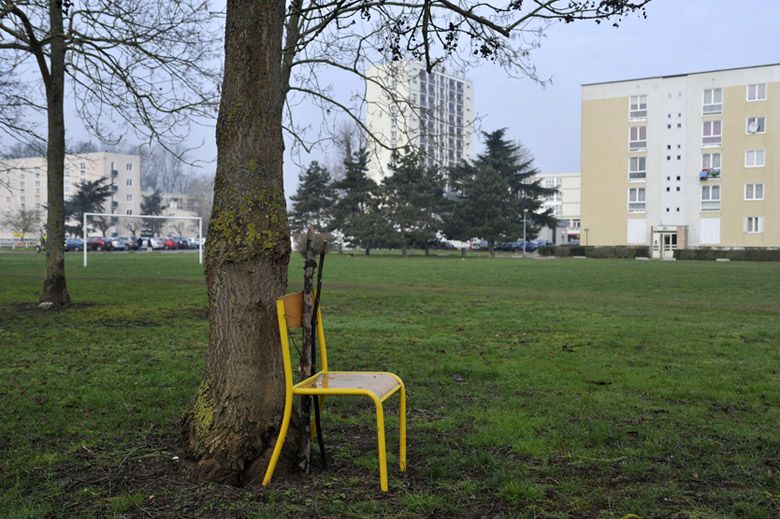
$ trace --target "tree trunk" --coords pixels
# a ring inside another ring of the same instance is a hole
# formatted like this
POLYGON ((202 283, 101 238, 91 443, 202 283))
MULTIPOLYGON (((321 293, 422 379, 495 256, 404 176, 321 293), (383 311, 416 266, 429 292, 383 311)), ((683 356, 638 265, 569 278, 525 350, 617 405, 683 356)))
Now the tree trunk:
POLYGON ((494 258, 495 256, 495 240, 488 240, 488 246, 490 257, 494 258))
MULTIPOLYGON (((283 0, 232 0, 227 3, 225 68, 217 132, 218 160, 212 213, 208 231, 206 265, 210 326, 207 362, 203 380, 182 421, 183 455, 192 462, 193 475, 199 479, 240 484, 261 477, 278 433, 284 402, 284 378, 274 301, 286 290, 290 245, 282 177, 283 144, 281 124, 284 97, 281 82, 281 47, 285 7, 283 0)), ((287 442, 294 444, 296 425, 295 421, 287 442)))
POLYGON ((50 303, 58 308, 70 304, 70 298, 66 285, 63 244, 65 239, 64 202, 64 165, 65 143, 64 108, 64 70, 65 45, 63 37, 62 3, 51 1, 49 5, 49 11, 52 40, 50 48, 50 64, 48 73, 42 71, 46 90, 48 121, 47 165, 47 195, 48 199, 46 263, 44 280, 39 299, 39 303, 50 303))

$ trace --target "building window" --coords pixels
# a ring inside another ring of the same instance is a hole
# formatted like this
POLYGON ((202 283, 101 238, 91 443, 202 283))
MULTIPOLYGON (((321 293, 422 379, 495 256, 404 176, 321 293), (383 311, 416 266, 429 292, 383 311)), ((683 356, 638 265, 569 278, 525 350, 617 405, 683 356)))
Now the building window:
POLYGON ((713 89, 705 89, 703 97, 703 107, 702 111, 703 115, 707 115, 720 114, 722 111, 722 89, 718 88, 713 89))
POLYGON ((745 167, 750 168, 759 167, 763 167, 765 164, 765 155, 764 150, 748 150, 745 154, 745 167))
POLYGON ((747 101, 755 101, 766 100, 767 96, 767 85, 764 83, 760 84, 752 84, 747 86, 747 101))
POLYGON ((629 213, 644 213, 646 209, 645 196, 645 188, 629 188, 629 200, 628 209, 629 213))
POLYGON ((131 215, 133 214, 132 209, 127 209, 126 212, 127 215, 131 215))
POLYGON ((81 162, 79 167, 80 169, 80 171, 85 171, 86 167, 86 166, 85 162, 81 162))
POLYGON ((746 124, 746 132, 749 134, 761 134, 765 133, 765 117, 748 117, 746 124))
POLYGON ((634 127, 630 127, 629 144, 629 151, 641 151, 646 150, 647 145, 646 130, 647 130, 646 126, 638 126, 634 127))
POLYGON ((756 184, 745 184, 745 200, 764 200, 764 186, 761 182, 756 184))
POLYGON ((702 156, 702 169, 708 171, 717 170, 719 173, 721 166, 721 153, 704 153, 702 156))
POLYGON ((701 197, 701 211, 720 211, 720 186, 714 185, 716 186, 702 186, 701 197))
POLYGON ((753 216, 751 217, 747 217, 745 221, 745 232, 750 233, 763 233, 763 217, 757 216, 753 216))
POLYGON ((133 198, 133 195, 131 194, 127 194, 126 197, 126 201, 128 202, 132 202, 133 198))
POLYGON ((642 181, 646 180, 646 157, 629 157, 629 181, 631 182, 642 181))
POLYGON ((572 219, 570 224, 570 228, 575 229, 580 229, 580 219, 572 219))
POLYGON ((722 127, 720 119, 715 121, 705 121, 703 124, 703 137, 702 142, 703 146, 720 146, 722 142, 722 127))
POLYGON ((635 96, 630 96, 630 107, 629 116, 631 120, 639 120, 647 118, 647 95, 637 95, 635 96))
POLYGON ((129 187, 131 187, 133 184, 133 180, 128 178, 126 181, 126 185, 129 187))

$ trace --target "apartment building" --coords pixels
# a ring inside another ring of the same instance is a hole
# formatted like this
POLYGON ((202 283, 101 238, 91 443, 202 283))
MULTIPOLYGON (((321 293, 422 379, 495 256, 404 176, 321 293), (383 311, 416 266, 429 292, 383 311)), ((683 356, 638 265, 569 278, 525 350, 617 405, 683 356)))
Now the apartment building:
MULTIPOLYGON (((140 156, 105 152, 81 154, 66 155, 64 170, 64 193, 66 201, 78 191, 78 184, 82 181, 94 181, 105 177, 112 189, 112 195, 104 205, 104 211, 118 214, 137 215, 141 213, 140 156)), ((0 161, 0 238, 14 238, 13 230, 6 223, 9 217, 23 210, 33 210, 38 212, 41 226, 45 225, 46 216, 44 207, 48 204, 47 191, 47 165, 44 156, 0 161)), ((120 234, 126 233, 126 229, 118 229, 120 234)), ((117 230, 111 229, 109 234, 117 230)))
POLYGON ((542 210, 550 209, 558 222, 557 229, 543 228, 538 237, 552 241, 558 245, 580 240, 580 210, 581 188, 581 176, 579 172, 542 172, 537 175, 541 180, 542 187, 558 189, 556 193, 544 199, 542 203, 542 210))
MULTIPOLYGON (((366 93, 366 126, 371 133, 391 148, 407 146, 413 146, 424 154, 429 165, 450 166, 464 159, 472 159, 474 154, 474 129, 473 124, 475 117, 473 84, 461 74, 439 70, 428 73, 420 63, 408 60, 369 68, 367 72, 366 93)), ((373 142, 371 149, 369 168, 369 176, 378 182, 387 175, 392 151, 373 142)))
POLYGON ((670 257, 676 248, 717 247, 780 247, 780 164, 776 155, 780 142, 780 64, 582 85, 582 228, 587 230, 589 245, 648 245, 654 258, 670 257))

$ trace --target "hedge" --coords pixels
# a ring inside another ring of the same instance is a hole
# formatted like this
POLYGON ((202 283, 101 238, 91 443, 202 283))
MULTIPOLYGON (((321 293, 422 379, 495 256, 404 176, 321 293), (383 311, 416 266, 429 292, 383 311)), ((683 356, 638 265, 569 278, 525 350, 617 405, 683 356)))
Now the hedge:
POLYGON ((704 260, 727 259, 737 261, 745 260, 748 261, 780 261, 780 249, 753 248, 735 249, 724 249, 698 248, 696 249, 681 249, 674 251, 674 258, 680 260, 704 260))
POLYGON ((590 258, 604 258, 613 259, 620 258, 629 259, 639 257, 648 257, 649 247, 621 246, 577 246, 546 246, 538 248, 538 253, 543 256, 569 257, 572 256, 584 256, 590 258))

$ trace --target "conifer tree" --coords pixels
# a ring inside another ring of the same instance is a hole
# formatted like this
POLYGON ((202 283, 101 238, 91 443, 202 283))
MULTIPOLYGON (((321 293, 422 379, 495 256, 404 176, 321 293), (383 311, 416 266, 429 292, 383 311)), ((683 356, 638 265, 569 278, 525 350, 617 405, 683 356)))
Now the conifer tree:
POLYGON ((327 227, 332 218, 331 213, 335 197, 335 193, 332 183, 331 175, 325 167, 320 166, 317 161, 312 161, 306 170, 299 173, 299 182, 297 191, 291 198, 293 205, 290 215, 290 227, 292 231, 303 232, 311 225, 322 231, 327 227))
POLYGON ((84 213, 100 213, 105 212, 103 203, 111 196, 112 190, 107 178, 103 177, 93 181, 81 180, 77 186, 78 190, 69 200, 65 201, 64 208, 64 212, 66 221, 72 219, 76 221, 76 225, 68 228, 78 235, 82 235, 83 231, 83 219, 84 213))
POLYGON ((453 206, 445 233, 452 238, 463 239, 478 237, 486 240, 490 251, 493 256, 496 242, 516 240, 522 236, 525 210, 528 216, 526 232, 528 238, 535 236, 542 226, 556 226, 556 221, 551 210, 542 210, 542 198, 554 193, 555 189, 542 187, 540 178, 535 178, 539 172, 533 165, 533 159, 526 149, 505 139, 506 128, 484 133, 486 149, 474 162, 465 161, 450 170, 450 179, 453 192, 453 206))
POLYGON ((422 245, 428 253, 430 243, 435 239, 437 234, 442 228, 441 213, 444 207, 444 178, 438 168, 426 166, 424 159, 419 153, 409 152, 404 154, 394 154, 389 168, 392 174, 382 182, 384 210, 395 234, 399 238, 403 255, 406 256, 408 247, 414 245, 422 245))
POLYGON ((344 160, 345 174, 344 178, 334 183, 333 187, 337 193, 337 199, 333 208, 333 228, 338 229, 344 234, 345 240, 353 245, 358 245, 364 248, 366 255, 370 254, 370 249, 387 243, 387 239, 390 233, 390 229, 380 210, 379 187, 376 182, 367 176, 368 166, 368 150, 363 147, 344 160))

